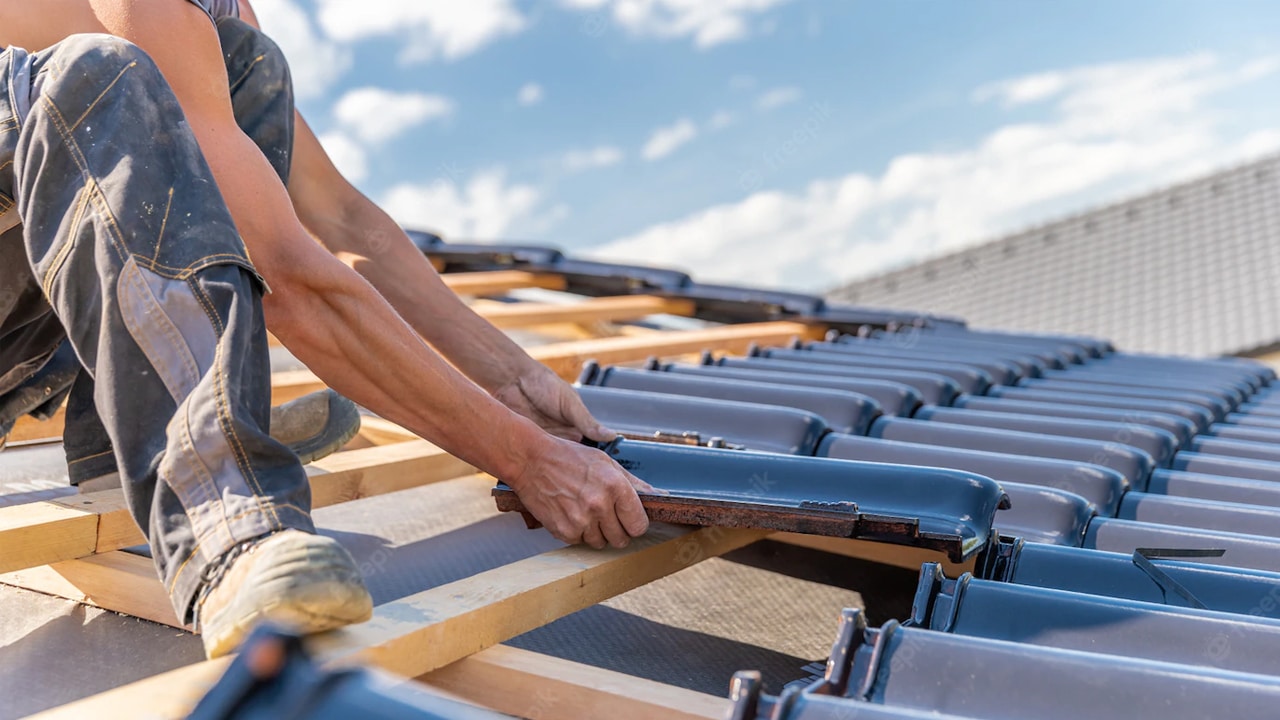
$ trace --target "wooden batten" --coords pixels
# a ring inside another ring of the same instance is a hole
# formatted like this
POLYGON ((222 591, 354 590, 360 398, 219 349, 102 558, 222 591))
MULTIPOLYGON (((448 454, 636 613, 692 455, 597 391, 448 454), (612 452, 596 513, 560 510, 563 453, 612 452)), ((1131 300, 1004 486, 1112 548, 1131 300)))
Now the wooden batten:
POLYGON ((459 295, 498 295, 514 290, 536 288, 554 290, 563 290, 566 285, 564 278, 558 275, 542 273, 533 273, 521 271, 493 271, 485 272, 451 273, 440 276, 446 286, 459 295))
POLYGON ((516 717, 539 718, 607 718, 611 720, 720 720, 727 716, 731 703, 728 699, 499 644, 422 677, 418 680, 433 689, 445 691, 454 696, 516 717))
POLYGON ((688 301, 638 295, 634 296, 603 297, 570 304, 550 304, 534 303, 496 304, 473 308, 476 312, 497 327, 507 329, 536 327, 549 324, 566 323, 578 324, 630 320, 658 314, 691 315, 694 309, 693 303, 688 301))
POLYGON ((666 357, 708 350, 743 354, 752 343, 769 344, 783 344, 796 337, 812 337, 814 331, 804 324, 789 322, 768 322, 724 326, 699 330, 665 332, 657 334, 634 337, 621 337, 565 343, 529 349, 529 354, 552 369, 564 379, 576 379, 583 363, 590 359, 604 364, 637 362, 653 356, 666 357))
MULTIPOLYGON (((820 336, 822 329, 800 323, 779 321, 725 326, 699 330, 677 331, 560 343, 528 349, 530 356, 546 365, 566 380, 575 380, 584 362, 593 359, 606 364, 644 361, 649 357, 681 356, 706 350, 743 354, 751 344, 783 344, 796 337, 814 339, 820 336)), ((278 404, 324 388, 323 382, 311 371, 302 370, 273 374, 272 402, 278 404)))
POLYGON ((922 564, 931 562, 940 563, 950 578, 974 570, 975 560, 970 560, 964 563, 954 563, 942 552, 925 549, 857 539, 783 532, 772 535, 770 539, 793 545, 915 571, 919 571, 922 564))
MULTIPOLYGON (((7 572, 79 558, 144 543, 143 537, 127 510, 121 490, 108 490, 0 509, 0 572, 7 572)), ((419 440, 380 447, 337 453, 308 466, 311 482, 313 507, 320 507, 451 479, 475 472, 475 468, 425 441, 419 440)))
MULTIPOLYGON (((379 606, 372 621, 315 638, 314 648, 323 662, 365 662, 447 694, 517 716, 631 719, 657 717, 685 719, 724 717, 730 704, 721 698, 500 645, 505 641, 582 609, 770 535, 763 530, 679 527, 655 523, 648 534, 624 549, 597 551, 577 545, 543 553, 379 606)), ((0 581, 177 627, 179 623, 149 559, 118 551, 143 541, 118 489, 0 509, 0 581)), ((389 421, 368 418, 359 438, 371 447, 340 452, 308 466, 315 508, 464 477, 476 469, 389 421)), ((822 329, 794 322, 768 322, 669 332, 617 329, 618 334, 532 348, 529 354, 566 379, 576 379, 584 360, 624 364, 652 357, 675 358, 703 351, 742 353, 751 343, 782 344, 796 337, 817 339, 822 329)), ((180 668, 43 713, 38 718, 134 718, 141 707, 154 717, 184 717, 227 667, 226 659, 180 668)), ((478 311, 500 328, 553 327, 577 337, 599 331, 607 323, 658 314, 690 315, 694 308, 687 302, 644 296, 590 299, 569 305, 525 304, 479 306, 478 311)), ((462 296, 494 295, 521 288, 564 289, 563 277, 515 271, 443 275, 445 283, 462 296)), ((273 403, 279 404, 325 387, 313 373, 304 371, 273 374, 273 403)), ((18 441, 58 437, 63 425, 57 420, 44 424, 20 423, 18 441)), ((859 556, 845 544, 829 550, 859 556)))
MULTIPOLYGON (((419 677, 584 608, 680 570, 702 560, 742 547, 767 535, 764 531, 715 528, 691 529, 655 524, 647 535, 625 549, 597 551, 579 546, 551 551, 376 607, 372 621, 315 638, 320 657, 334 662, 364 661, 405 677, 419 677)), ((226 667, 225 659, 195 664, 115 689, 35 716, 43 718, 133 718, 140 706, 156 717, 183 718, 226 667)))

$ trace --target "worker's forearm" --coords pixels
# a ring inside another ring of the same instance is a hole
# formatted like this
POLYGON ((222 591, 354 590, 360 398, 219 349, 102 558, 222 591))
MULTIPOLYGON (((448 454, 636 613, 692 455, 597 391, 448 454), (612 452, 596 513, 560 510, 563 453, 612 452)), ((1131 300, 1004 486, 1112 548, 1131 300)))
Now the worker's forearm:
POLYGON ((513 413, 451 368, 419 339, 373 289, 330 256, 331 267, 314 274, 309 292, 275 293, 264 301, 269 323, 284 343, 331 387, 480 468, 506 480, 515 477, 547 440, 545 434, 535 425, 513 413), (501 438, 503 442, 477 442, 478 438, 501 438))
POLYGON ((451 453, 500 477, 509 477, 524 467, 523 453, 537 452, 546 441, 538 427, 513 413, 457 373, 429 349, 370 285, 313 241, 294 214, 283 186, 279 184, 267 161, 244 135, 204 133, 201 141, 228 206, 258 268, 275 292, 263 299, 269 325, 291 351, 330 386, 359 403, 441 446, 451 453), (509 443, 476 443, 476 437, 507 437, 509 443))
POLYGON ((490 393, 512 382, 522 374, 540 368, 516 343, 465 305, 441 280, 428 261, 404 236, 403 232, 391 218, 365 200, 343 217, 334 217, 323 227, 313 228, 339 255, 369 281, 416 331, 460 370, 490 393), (384 238, 373 247, 360 248, 358 238, 384 238))

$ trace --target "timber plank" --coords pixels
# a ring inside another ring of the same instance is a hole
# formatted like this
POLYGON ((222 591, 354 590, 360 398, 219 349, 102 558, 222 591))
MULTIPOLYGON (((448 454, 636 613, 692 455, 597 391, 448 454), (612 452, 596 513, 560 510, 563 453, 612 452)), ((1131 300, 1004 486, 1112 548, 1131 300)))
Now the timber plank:
POLYGON ((8 441, 12 443, 48 440, 60 438, 64 432, 65 422, 65 403, 49 420, 43 421, 37 420, 28 415, 18 418, 8 437, 8 441))
POLYGON ((697 530, 655 523, 646 536, 635 539, 628 548, 598 551, 582 546, 566 547, 490 570, 380 606, 370 622, 334 633, 324 651, 328 658, 363 660, 405 677, 418 677, 515 636, 706 559, 746 545, 765 536, 765 531, 711 527, 697 530))
POLYGON ((152 561, 148 558, 120 551, 115 551, 84 558, 25 569, 0 575, 0 583, 6 584, 141 618, 176 628, 183 628, 172 607, 170 599, 157 575, 152 561))
POLYGON ((922 548, 916 548, 857 539, 783 532, 773 534, 770 539, 793 545, 911 570, 919 571, 923 563, 934 562, 942 564, 949 578, 973 571, 977 559, 971 559, 963 563, 954 563, 943 553, 922 548))
POLYGON ((513 304, 503 303, 474 308, 478 314, 497 327, 505 329, 535 327, 543 325, 561 323, 588 323, 634 319, 656 314, 691 315, 695 305, 690 301, 638 295, 634 296, 604 297, 568 304, 518 303, 513 304))
POLYGON ((43 564, 51 557, 59 559, 93 554, 97 545, 98 515, 91 510, 70 507, 54 502, 42 502, 0 509, 0 571, 15 569, 43 564))
MULTIPOLYGON (((768 344, 784 344, 796 336, 812 340, 821 337, 824 329, 799 323, 779 321, 725 326, 698 330, 676 331, 559 343, 527 349, 530 356, 546 365, 566 380, 575 380, 584 362, 593 359, 605 364, 642 361, 652 356, 665 357, 684 355, 705 350, 742 353, 753 343, 768 344)), ((324 388, 324 383, 309 369, 273 374, 272 402, 278 404, 324 388)))
MULTIPOLYGON (((144 538, 126 508, 121 490, 109 490, 0 509, 0 572, 8 572, 87 556, 144 543, 144 538)), ((393 445, 337 453, 307 466, 311 482, 313 507, 321 507, 360 498, 438 482, 475 472, 474 468, 428 442, 420 440, 393 445)))
POLYGON ((593 359, 603 364, 640 361, 652 356, 661 357, 691 353, 707 350, 742 353, 753 343, 768 344, 782 344, 798 336, 807 338, 813 337, 814 330, 804 324, 788 322, 770 322, 725 326, 699 330, 665 332, 651 335, 597 339, 531 348, 529 354, 549 367, 564 379, 575 380, 584 362, 593 359))
MULTIPOLYGON (((461 699, 519 717, 598 718, 608 716, 615 720, 646 720, 657 716, 675 720, 718 719, 724 717, 730 703, 722 698, 499 644, 419 678, 424 684, 461 699)), ((149 559, 122 552, 112 553, 25 570, 0 577, 1 581, 182 629, 149 559)))
POLYGON ((417 679, 430 687, 516 717, 628 720, 649 720, 653 718, 676 720, 720 720, 728 715, 731 705, 728 699, 499 644, 417 679))
MULTIPOLYGON (((578 610, 680 570, 702 560, 744 546, 767 535, 763 531, 719 528, 691 529, 658 524, 627 548, 598 551, 578 546, 548 552, 379 606, 372 621, 315 638, 321 657, 331 661, 365 661, 404 677, 419 677, 578 610)), ((32 717, 46 718, 94 718, 98 720, 135 717, 140 706, 158 717, 184 717, 226 667, 226 659, 192 665, 134 683, 32 717)))
POLYGON ((501 294, 518 289, 537 288, 555 290, 563 290, 566 285, 564 278, 558 275, 517 271, 492 271, 483 272, 449 273, 440 276, 445 285, 459 295, 486 295, 501 294))

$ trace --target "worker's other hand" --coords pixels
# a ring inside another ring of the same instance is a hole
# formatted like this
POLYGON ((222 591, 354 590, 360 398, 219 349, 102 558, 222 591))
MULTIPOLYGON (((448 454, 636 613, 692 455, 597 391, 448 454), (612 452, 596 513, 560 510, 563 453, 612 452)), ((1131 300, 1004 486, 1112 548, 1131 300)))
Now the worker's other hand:
POLYGON ((636 492, 653 492, 653 487, 633 476, 600 450, 558 438, 547 437, 547 443, 538 455, 532 458, 519 477, 508 479, 507 483, 515 490, 524 506, 558 539, 569 544, 585 543, 598 550, 610 545, 617 548, 626 547, 632 538, 643 535, 648 529, 648 519, 636 492))
POLYGON ((603 426, 592 416, 571 386, 546 367, 538 364, 534 368, 518 377, 509 384, 493 393, 494 397, 513 411, 531 420, 552 435, 576 442, 586 438, 603 444, 617 438, 617 433, 603 426))

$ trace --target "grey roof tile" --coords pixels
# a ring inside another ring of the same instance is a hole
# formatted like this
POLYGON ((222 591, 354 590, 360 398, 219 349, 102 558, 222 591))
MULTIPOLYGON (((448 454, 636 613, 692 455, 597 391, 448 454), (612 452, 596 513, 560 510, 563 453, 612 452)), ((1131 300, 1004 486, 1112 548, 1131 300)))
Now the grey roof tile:
POLYGON ((964 317, 972 326, 1085 334, 1111 338, 1120 349, 1199 356, 1242 353, 1280 343, 1280 156, 1271 156, 1169 188, 1017 232, 962 251, 847 285, 829 293, 833 299, 870 306, 906 309, 964 317))

